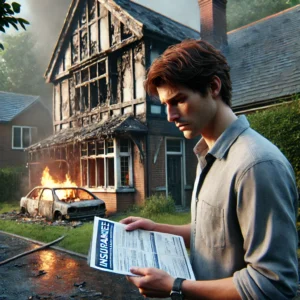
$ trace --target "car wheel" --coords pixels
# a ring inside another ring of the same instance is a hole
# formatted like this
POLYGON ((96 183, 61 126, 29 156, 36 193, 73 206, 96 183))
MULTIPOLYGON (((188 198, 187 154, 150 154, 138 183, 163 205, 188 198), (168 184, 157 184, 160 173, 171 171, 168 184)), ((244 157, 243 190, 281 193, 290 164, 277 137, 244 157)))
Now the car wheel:
POLYGON ((26 213, 26 209, 23 207, 21 207, 20 212, 21 214, 25 214, 26 213))
POLYGON ((59 212, 55 212, 54 219, 56 221, 62 221, 63 219, 63 217, 61 213, 59 212))

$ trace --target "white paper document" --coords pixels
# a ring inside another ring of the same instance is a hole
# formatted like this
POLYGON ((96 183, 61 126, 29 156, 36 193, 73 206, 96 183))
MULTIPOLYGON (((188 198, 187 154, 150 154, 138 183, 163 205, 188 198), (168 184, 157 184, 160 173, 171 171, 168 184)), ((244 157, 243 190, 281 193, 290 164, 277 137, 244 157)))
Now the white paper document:
POLYGON ((195 280, 194 275, 185 246, 183 239, 181 236, 142 230, 126 231, 125 229, 126 225, 101 218, 95 217, 94 222, 93 234, 89 260, 90 266, 97 269, 110 272, 127 275, 134 275, 128 270, 132 267, 152 267, 161 269, 165 271, 175 278, 177 277, 195 280))

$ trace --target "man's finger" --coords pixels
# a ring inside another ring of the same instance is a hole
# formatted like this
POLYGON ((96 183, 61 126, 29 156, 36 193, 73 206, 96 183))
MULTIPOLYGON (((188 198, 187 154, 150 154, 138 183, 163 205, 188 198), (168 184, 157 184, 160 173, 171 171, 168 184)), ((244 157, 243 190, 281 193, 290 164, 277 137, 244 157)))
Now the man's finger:
POLYGON ((132 267, 131 266, 130 271, 131 273, 139 276, 145 276, 146 274, 146 268, 132 267))

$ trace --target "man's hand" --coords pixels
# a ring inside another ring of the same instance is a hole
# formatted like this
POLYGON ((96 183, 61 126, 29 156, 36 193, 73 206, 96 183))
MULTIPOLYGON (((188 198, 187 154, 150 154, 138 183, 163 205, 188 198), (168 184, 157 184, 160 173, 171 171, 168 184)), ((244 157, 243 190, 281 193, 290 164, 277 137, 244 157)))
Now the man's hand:
POLYGON ((169 274, 162 270, 154 268, 143 268, 134 267, 130 268, 131 273, 139 276, 140 277, 132 276, 127 276, 127 279, 131 282, 137 287, 138 287, 141 294, 146 297, 151 297, 164 298, 169 297, 175 279, 169 275, 169 274))
POLYGON ((126 226, 126 230, 131 231, 137 229, 142 229, 150 231, 155 231, 155 227, 156 223, 148 219, 137 217, 129 217, 120 221, 120 223, 128 225, 126 226))

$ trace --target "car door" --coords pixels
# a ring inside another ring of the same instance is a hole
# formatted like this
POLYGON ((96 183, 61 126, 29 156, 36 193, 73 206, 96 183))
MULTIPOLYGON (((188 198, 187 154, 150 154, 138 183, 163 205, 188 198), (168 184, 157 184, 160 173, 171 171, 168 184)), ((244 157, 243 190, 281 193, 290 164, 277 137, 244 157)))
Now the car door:
POLYGON ((41 188, 36 188, 28 195, 26 200, 27 204, 27 206, 26 208, 28 212, 31 216, 35 216, 38 214, 38 210, 40 194, 41 194, 42 190, 41 188))
POLYGON ((42 192, 39 203, 39 214, 47 218, 48 219, 52 219, 53 211, 53 196, 52 189, 45 188, 42 192))

